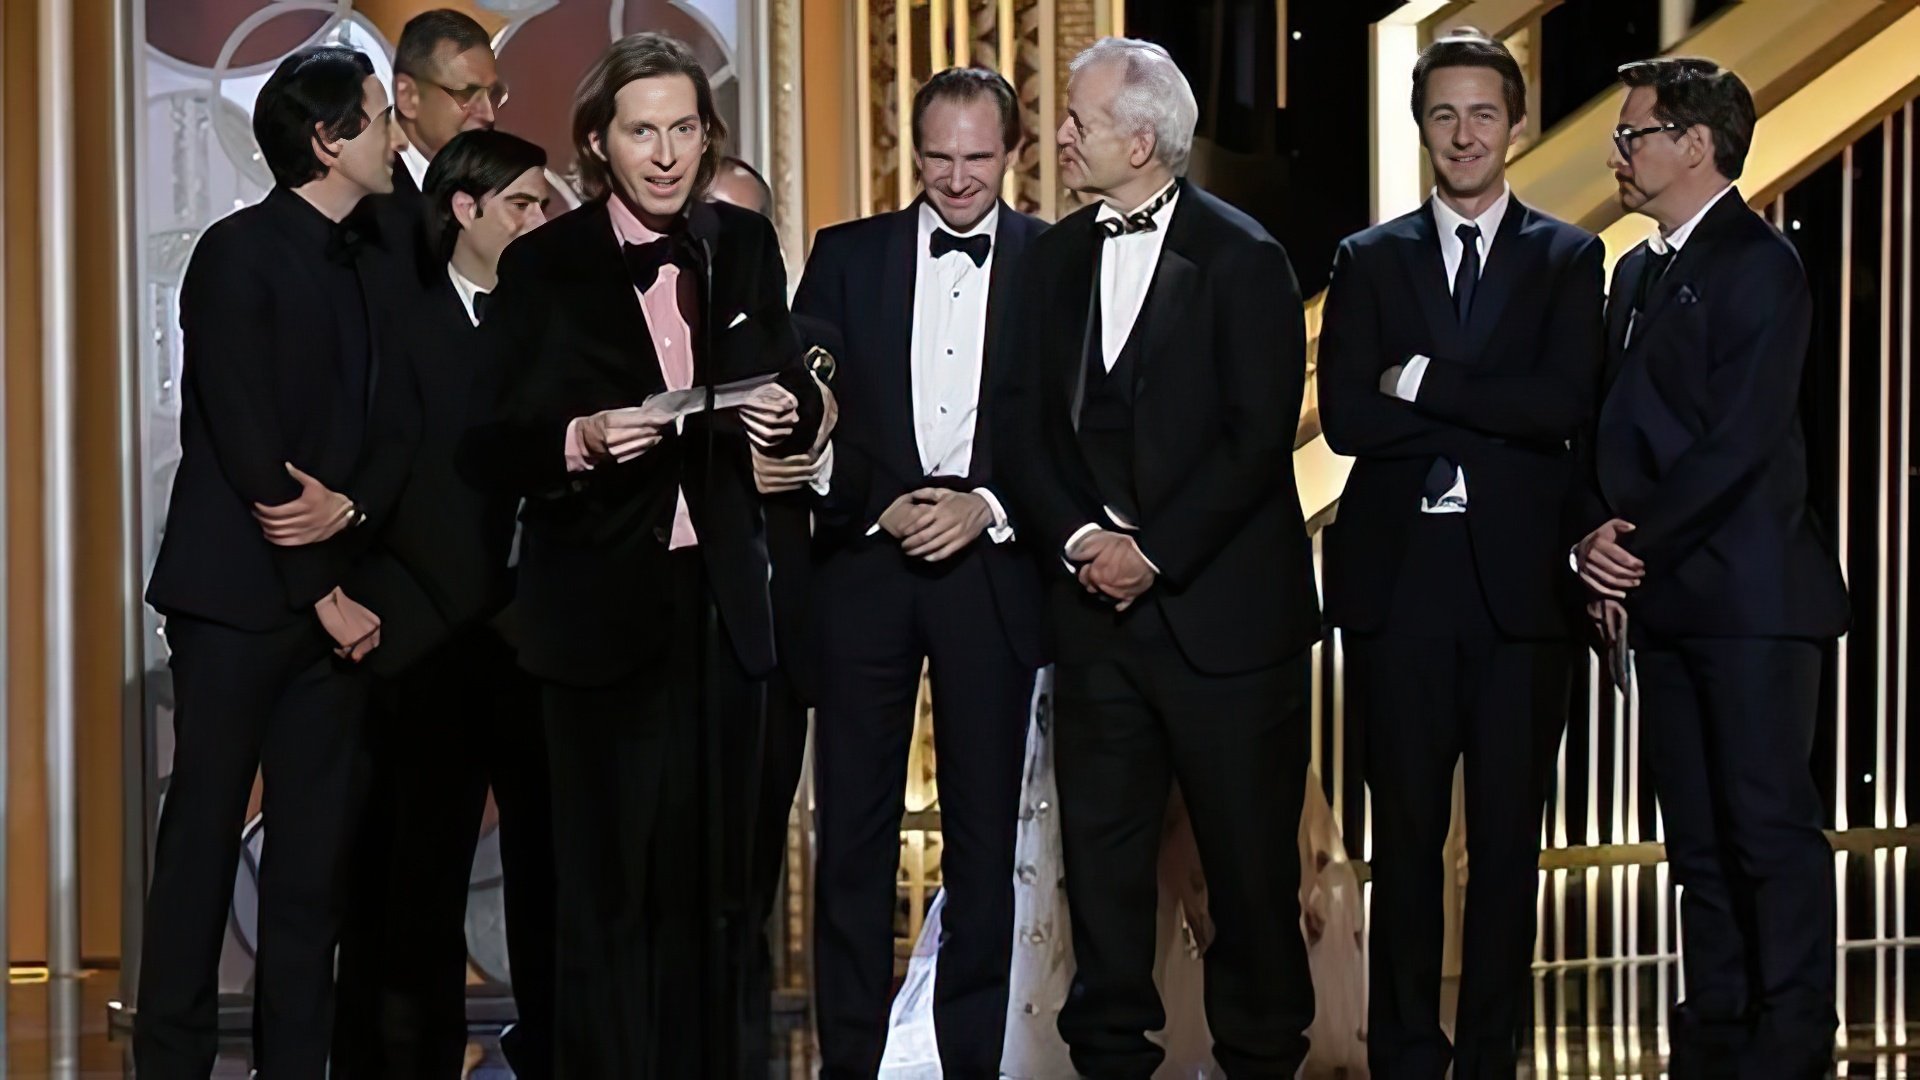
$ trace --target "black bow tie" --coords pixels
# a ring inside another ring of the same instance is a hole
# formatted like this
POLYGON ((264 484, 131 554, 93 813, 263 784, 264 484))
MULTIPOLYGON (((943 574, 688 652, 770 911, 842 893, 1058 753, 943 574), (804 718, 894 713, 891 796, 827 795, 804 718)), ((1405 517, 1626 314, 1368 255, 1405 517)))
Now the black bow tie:
POLYGON ((489 302, 490 294, 485 291, 476 291, 472 297, 472 308, 473 318, 476 324, 484 320, 486 309, 489 302))
POLYGON ((931 257, 937 260, 947 254, 957 251, 963 253, 978 267, 983 266, 991 251, 991 237, 984 233, 961 237, 942 229, 935 229, 930 237, 929 248, 931 257))
POLYGON ((653 286, 662 267, 671 264, 686 268, 693 265, 693 259, 682 244, 676 242, 676 237, 663 236, 644 244, 623 243, 622 254, 634 284, 643 294, 653 286))
POLYGON ((335 225, 329 234, 325 254, 329 260, 342 265, 353 265, 364 245, 369 242, 369 229, 366 222, 350 221, 335 225))
POLYGON ((1171 186, 1145 207, 1129 214, 1097 220, 1096 224, 1105 238, 1110 239, 1125 235, 1157 231, 1158 225, 1154 218, 1156 213, 1170 203, 1178 191, 1178 184, 1171 186))

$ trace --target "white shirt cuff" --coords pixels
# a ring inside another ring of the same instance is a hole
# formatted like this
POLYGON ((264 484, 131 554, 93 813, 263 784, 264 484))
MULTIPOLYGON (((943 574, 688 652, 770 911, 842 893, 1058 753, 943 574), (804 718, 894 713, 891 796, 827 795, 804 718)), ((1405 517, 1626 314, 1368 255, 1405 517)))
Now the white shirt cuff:
POLYGON ((1416 354, 1409 359, 1403 368, 1396 385, 1394 396, 1409 403, 1416 401, 1427 369, 1430 362, 1428 356, 1416 354))
POLYGON ((1091 533, 1099 531, 1101 527, 1095 523, 1089 522, 1081 527, 1071 534, 1062 551, 1062 561, 1070 572, 1077 572, 1077 568, 1074 564, 1070 554, 1080 540, 1091 533))
POLYGON ((987 503, 993 520, 986 533, 993 544, 1001 544, 1011 541, 1014 537, 1014 533, 1003 505, 997 497, 986 487, 979 487, 972 491, 987 503))
POLYGON ((815 465, 814 475, 809 479, 809 485, 816 494, 822 497, 828 496, 830 490, 834 459, 834 445, 829 441, 815 465))

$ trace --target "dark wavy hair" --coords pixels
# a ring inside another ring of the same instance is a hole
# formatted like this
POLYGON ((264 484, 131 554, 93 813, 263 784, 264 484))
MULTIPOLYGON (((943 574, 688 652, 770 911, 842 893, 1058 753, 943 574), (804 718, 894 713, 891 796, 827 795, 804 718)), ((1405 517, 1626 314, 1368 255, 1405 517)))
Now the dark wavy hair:
POLYGON ((599 198, 613 189, 609 165, 592 151, 595 136, 604 145, 616 111, 616 96, 620 89, 637 80, 672 75, 689 77, 695 89, 699 116, 708 137, 692 190, 692 199, 704 199, 725 152, 727 129, 716 108, 710 80, 688 45, 663 33, 634 33, 615 42, 585 74, 575 93, 572 118, 572 136, 582 190, 588 198, 599 198))
POLYGON ((1656 95, 1653 117, 1688 128, 1698 125, 1706 126, 1712 134, 1715 166, 1728 181, 1741 178, 1756 122, 1756 109, 1749 89, 1738 76, 1711 60, 1685 57, 1663 57, 1629 63, 1618 68, 1619 80, 1629 88, 1652 87, 1656 95))
POLYGON ((548 158, 543 148, 523 138, 489 128, 460 132, 435 155, 424 178, 423 192, 430 206, 426 224, 429 249, 442 261, 450 257, 461 227, 451 206, 455 193, 466 193, 478 202, 501 191, 529 170, 544 168, 548 158))
POLYGON ((373 120, 364 111, 363 81, 376 73, 371 60, 361 52, 341 46, 313 46, 290 54, 273 72, 258 95, 252 118, 255 139, 277 183, 291 189, 325 177, 331 168, 316 153, 313 146, 316 124, 328 140, 356 138, 373 120))
POLYGON ((1501 76, 1508 124, 1518 123, 1526 117, 1526 86, 1520 67, 1505 45, 1470 27, 1457 27, 1427 46, 1420 54, 1413 69, 1411 104, 1416 123, 1424 123, 1428 80, 1434 70, 1456 67, 1479 67, 1491 69, 1501 76))

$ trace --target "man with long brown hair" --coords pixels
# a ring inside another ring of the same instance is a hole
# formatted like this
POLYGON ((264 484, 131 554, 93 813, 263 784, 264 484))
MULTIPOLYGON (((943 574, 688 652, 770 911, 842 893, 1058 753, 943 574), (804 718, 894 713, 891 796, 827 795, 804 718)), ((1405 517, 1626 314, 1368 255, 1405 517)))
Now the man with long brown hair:
POLYGON ((775 665, 762 502, 751 473, 750 444, 788 455, 808 448, 821 424, 819 389, 805 373, 788 313, 783 265, 773 229, 760 215, 700 198, 715 174, 725 136, 707 77, 686 45, 657 33, 617 41, 580 83, 572 128, 588 203, 512 244, 503 257, 484 330, 506 373, 491 420, 473 441, 475 462, 527 498, 516 600, 524 638, 519 662, 541 682, 552 773, 557 885, 557 1074, 581 1080, 730 1075, 738 1048, 739 970, 743 952, 762 679, 775 665), (653 397, 777 372, 737 410, 635 408, 653 397))

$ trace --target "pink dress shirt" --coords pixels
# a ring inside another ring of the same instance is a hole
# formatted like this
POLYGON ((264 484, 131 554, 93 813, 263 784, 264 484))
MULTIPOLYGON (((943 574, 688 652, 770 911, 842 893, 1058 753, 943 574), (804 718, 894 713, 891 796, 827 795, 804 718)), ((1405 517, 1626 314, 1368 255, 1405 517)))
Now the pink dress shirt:
MULTIPOLYGON (((670 263, 660 268, 655 282, 644 292, 635 287, 635 296, 642 309, 667 390, 680 390, 692 386, 694 374, 690 327, 679 298, 680 267, 670 263)), ((616 243, 646 244, 658 239, 663 235, 646 227, 618 197, 609 197, 608 204, 616 243)), ((682 489, 677 493, 669 549, 679 549, 699 543, 682 489)), ((587 471, 594 467, 586 458, 577 418, 568 425, 566 441, 566 463, 569 472, 587 471)))

